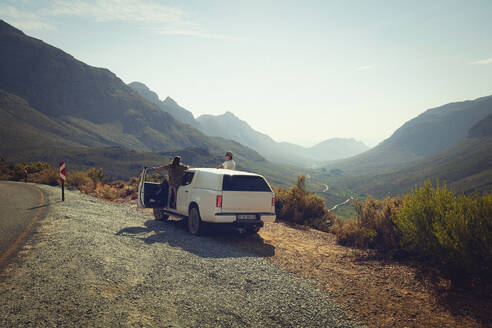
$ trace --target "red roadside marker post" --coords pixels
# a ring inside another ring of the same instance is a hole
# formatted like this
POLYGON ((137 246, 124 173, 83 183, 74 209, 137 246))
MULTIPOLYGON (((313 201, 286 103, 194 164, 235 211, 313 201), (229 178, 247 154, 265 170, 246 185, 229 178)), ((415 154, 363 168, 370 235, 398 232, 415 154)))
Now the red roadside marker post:
POLYGON ((59 164, 60 176, 60 180, 62 188, 62 201, 64 201, 64 183, 66 179, 65 168, 66 166, 64 162, 60 162, 59 164))

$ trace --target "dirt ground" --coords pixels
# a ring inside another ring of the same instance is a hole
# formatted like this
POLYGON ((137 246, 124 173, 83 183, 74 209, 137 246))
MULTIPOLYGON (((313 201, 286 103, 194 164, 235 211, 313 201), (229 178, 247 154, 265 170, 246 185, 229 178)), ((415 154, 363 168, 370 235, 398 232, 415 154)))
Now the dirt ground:
POLYGON ((298 229, 279 223, 267 224, 258 235, 244 238, 216 237, 241 248, 246 248, 264 256, 278 266, 302 276, 318 281, 338 303, 343 305, 345 310, 370 327, 492 327, 492 301, 490 297, 478 297, 465 290, 449 290, 450 283, 442 278, 435 279, 422 272, 410 263, 402 263, 390 261, 384 262, 377 259, 369 253, 337 245, 334 235, 311 229, 298 229))

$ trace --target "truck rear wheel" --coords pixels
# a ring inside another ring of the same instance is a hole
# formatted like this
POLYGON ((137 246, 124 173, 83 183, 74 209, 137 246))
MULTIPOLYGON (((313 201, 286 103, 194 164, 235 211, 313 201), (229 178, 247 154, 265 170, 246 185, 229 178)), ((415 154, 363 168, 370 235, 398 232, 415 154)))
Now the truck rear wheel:
POLYGON ((187 222, 188 224, 188 231, 193 235, 202 235, 204 232, 205 228, 205 224, 201 219, 200 215, 199 210, 197 207, 193 207, 189 210, 189 214, 187 222))
POLYGON ((169 217, 169 216, 164 210, 157 208, 153 208, 153 213, 156 220, 161 221, 167 221, 169 217))

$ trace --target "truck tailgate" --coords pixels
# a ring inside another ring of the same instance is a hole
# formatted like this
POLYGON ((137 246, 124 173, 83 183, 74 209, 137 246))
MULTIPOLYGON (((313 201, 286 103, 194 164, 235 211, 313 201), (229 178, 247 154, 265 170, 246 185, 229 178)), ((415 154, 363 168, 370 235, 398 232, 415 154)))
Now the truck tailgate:
POLYGON ((272 204, 272 199, 275 195, 271 192, 252 192, 230 191, 223 191, 222 200, 222 212, 227 213, 270 213, 274 212, 272 204))

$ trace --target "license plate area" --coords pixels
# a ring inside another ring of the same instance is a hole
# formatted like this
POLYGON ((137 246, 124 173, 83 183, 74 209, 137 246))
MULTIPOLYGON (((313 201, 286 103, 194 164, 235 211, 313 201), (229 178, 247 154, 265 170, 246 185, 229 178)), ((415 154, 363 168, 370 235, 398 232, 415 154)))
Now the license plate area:
POLYGON ((257 220, 257 215, 255 214, 238 214, 237 216, 237 220, 257 220))

